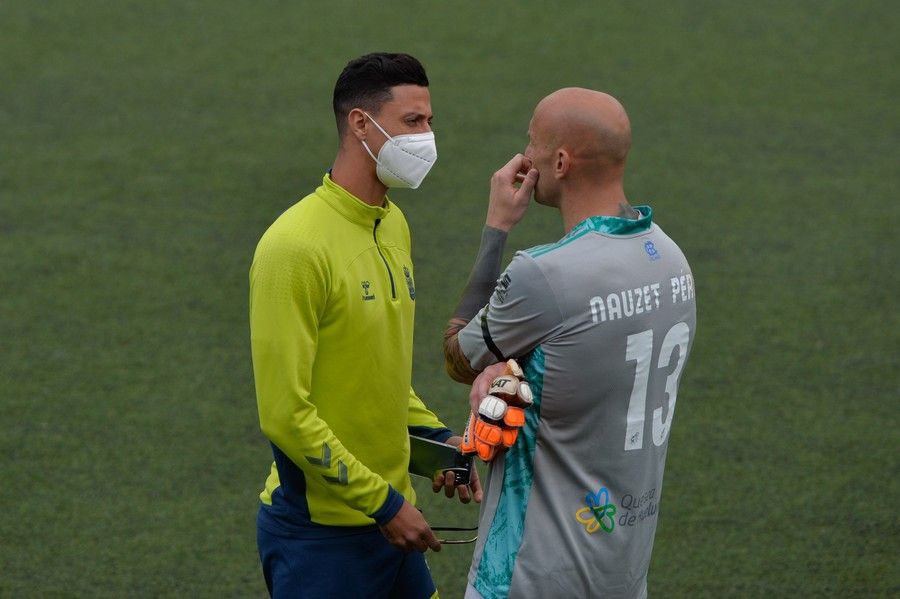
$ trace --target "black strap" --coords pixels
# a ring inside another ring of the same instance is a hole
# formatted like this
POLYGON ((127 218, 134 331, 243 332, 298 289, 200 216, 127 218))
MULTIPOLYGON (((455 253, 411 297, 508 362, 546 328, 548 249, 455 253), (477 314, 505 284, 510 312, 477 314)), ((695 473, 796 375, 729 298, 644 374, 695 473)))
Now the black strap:
POLYGON ((488 327, 487 318, 488 307, 485 307, 481 319, 481 327, 484 341, 489 351, 497 358, 499 362, 505 362, 507 359, 493 341, 488 327))

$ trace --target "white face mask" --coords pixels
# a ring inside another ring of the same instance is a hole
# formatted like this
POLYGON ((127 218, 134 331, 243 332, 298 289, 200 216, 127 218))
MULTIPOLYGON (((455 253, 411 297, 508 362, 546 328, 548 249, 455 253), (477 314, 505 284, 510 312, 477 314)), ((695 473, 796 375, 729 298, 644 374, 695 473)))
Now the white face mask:
POLYGON ((369 154, 377 164, 376 173, 380 181, 386 186, 396 188, 418 188, 430 170, 437 158, 436 146, 433 132, 414 134, 399 135, 391 137, 368 113, 364 113, 387 138, 376 158, 364 140, 362 143, 369 154))

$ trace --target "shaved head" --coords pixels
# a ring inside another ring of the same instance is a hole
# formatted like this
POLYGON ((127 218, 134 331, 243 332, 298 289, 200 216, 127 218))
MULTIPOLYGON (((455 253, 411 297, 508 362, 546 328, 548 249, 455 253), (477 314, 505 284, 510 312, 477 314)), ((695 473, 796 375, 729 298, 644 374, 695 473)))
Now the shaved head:
POLYGON ((593 90, 572 87, 560 89, 541 100, 535 109, 529 127, 529 143, 524 153, 539 174, 534 196, 537 202, 559 208, 565 197, 587 197, 605 197, 604 205, 624 203, 623 181, 625 164, 631 143, 630 123, 624 107, 611 95, 593 90))
POLYGON ((547 145, 567 148, 573 158, 610 165, 624 164, 631 144, 630 122, 623 106, 610 94, 581 88, 563 88, 544 98, 535 109, 532 125, 535 134, 542 138, 547 145))

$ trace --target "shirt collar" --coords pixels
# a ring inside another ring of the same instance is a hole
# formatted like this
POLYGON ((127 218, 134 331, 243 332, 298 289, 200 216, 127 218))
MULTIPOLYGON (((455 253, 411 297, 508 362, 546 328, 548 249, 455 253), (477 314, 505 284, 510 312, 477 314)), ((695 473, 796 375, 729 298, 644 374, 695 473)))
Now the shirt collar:
POLYGON ((364 202, 332 180, 328 172, 323 178, 323 183, 319 190, 320 196, 335 210, 349 221, 366 226, 374 226, 375 221, 384 219, 390 213, 392 204, 389 199, 385 198, 385 204, 381 206, 372 206, 364 202))
POLYGON ((589 217, 577 224, 563 239, 592 231, 613 235, 630 235, 640 233, 649 229, 652 224, 652 208, 646 205, 633 207, 638 211, 640 216, 636 219, 632 219, 610 216, 595 216, 589 217))

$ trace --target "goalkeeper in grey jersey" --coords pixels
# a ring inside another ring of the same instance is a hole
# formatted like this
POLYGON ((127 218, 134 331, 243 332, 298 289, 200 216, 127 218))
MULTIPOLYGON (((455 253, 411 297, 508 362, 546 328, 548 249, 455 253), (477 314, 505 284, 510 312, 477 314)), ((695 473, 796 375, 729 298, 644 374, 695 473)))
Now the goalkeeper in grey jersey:
POLYGON ((444 346, 448 372, 459 382, 473 383, 471 397, 474 412, 509 358, 517 358, 534 398, 512 447, 492 458, 466 597, 619 597, 646 597, 648 570, 659 513, 665 462, 679 384, 695 335, 696 315, 693 275, 683 253, 654 221, 650 206, 630 206, 623 191, 623 174, 630 143, 630 125, 623 107, 609 94, 569 87, 551 94, 539 103, 529 124, 529 146, 494 175, 486 224, 478 257, 456 314, 447 327, 444 346), (537 202, 560 210, 565 234, 558 242, 519 252, 501 275, 500 264, 507 232, 523 217, 532 193, 537 202))

